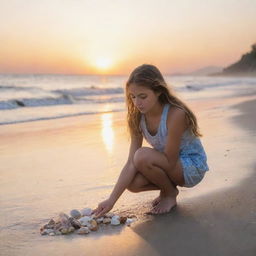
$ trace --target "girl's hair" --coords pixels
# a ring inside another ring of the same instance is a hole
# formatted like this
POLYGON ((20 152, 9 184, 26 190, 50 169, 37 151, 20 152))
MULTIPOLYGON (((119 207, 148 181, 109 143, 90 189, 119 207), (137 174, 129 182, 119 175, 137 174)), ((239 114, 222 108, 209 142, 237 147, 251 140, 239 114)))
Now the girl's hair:
POLYGON ((186 104, 184 103, 176 96, 174 94, 169 88, 162 75, 158 68, 152 65, 147 64, 143 64, 143 65, 136 67, 130 75, 126 84, 126 102, 128 110, 127 117, 128 126, 130 131, 131 136, 136 136, 141 134, 140 126, 141 114, 132 101, 131 97, 129 97, 128 89, 130 84, 134 84, 146 87, 150 89, 156 93, 160 92, 159 100, 161 104, 169 103, 173 106, 175 106, 181 109, 185 112, 189 130, 197 137, 202 136, 199 131, 199 127, 198 126, 196 117, 186 104))

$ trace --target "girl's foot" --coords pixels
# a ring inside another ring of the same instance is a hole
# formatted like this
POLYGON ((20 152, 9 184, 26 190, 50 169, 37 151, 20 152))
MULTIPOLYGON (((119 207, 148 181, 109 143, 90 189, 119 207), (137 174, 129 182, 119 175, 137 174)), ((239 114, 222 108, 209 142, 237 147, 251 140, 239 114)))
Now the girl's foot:
POLYGON ((177 205, 176 197, 173 197, 167 196, 165 197, 161 197, 161 198, 158 204, 152 209, 150 213, 153 214, 160 214, 167 213, 173 208, 177 205))
MULTIPOLYGON (((158 197, 153 200, 151 204, 152 204, 152 207, 154 207, 160 202, 162 197, 164 197, 163 193, 162 192, 161 190, 160 193, 158 197)), ((177 188, 175 188, 176 190, 176 197, 179 193, 179 192, 177 188)))
POLYGON ((163 192, 161 190, 159 196, 152 201, 152 207, 155 207, 160 201, 163 196, 163 192))
POLYGON ((153 200, 151 204, 152 204, 152 207, 154 207, 159 203, 161 199, 161 195, 158 196, 158 197, 153 200))

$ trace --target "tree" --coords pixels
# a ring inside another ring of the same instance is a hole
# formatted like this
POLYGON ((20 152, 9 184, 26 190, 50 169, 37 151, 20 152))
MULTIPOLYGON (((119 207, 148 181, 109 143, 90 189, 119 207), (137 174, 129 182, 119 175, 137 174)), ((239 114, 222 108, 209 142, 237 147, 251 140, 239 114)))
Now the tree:
POLYGON ((256 43, 255 43, 251 46, 252 48, 252 52, 256 52, 256 43))

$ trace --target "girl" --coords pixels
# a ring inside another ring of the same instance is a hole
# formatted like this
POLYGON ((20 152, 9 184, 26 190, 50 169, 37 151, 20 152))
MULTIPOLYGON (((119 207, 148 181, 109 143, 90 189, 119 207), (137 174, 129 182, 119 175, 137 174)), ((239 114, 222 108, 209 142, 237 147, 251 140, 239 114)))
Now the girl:
POLYGON ((169 90, 165 81, 161 73, 155 66, 145 64, 136 68, 131 74, 126 84, 126 100, 128 108, 128 112, 127 119, 131 137, 131 141, 128 159, 109 198, 98 205, 97 209, 93 210, 98 218, 112 209, 114 205, 126 188, 132 192, 138 192, 152 190, 160 190, 160 195, 152 203, 151 214, 168 213, 176 204, 176 198, 178 194, 177 186, 192 187, 198 184, 203 178, 207 170, 208 172, 207 158, 199 137, 201 136, 197 123, 197 119, 191 110, 169 90), (154 148, 142 147, 143 137, 154 148))

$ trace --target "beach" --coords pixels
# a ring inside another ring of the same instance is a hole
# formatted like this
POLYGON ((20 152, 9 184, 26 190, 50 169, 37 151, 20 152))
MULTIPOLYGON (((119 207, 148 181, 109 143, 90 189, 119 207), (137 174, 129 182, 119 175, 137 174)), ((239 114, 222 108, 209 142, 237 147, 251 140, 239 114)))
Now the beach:
POLYGON ((232 95, 223 99, 215 97, 189 101, 188 105, 196 112, 203 135, 202 141, 208 156, 209 171, 202 182, 194 188, 179 188, 178 206, 168 214, 157 216, 150 216, 143 214, 149 209, 151 201, 158 195, 157 191, 138 193, 125 192, 113 208, 114 212, 132 213, 138 216, 138 220, 129 227, 123 226, 113 227, 107 226, 103 229, 85 236, 73 234, 64 236, 40 236, 39 228, 59 212, 69 213, 73 209, 81 209, 85 207, 95 208, 99 202, 109 195, 127 158, 129 147, 129 136, 126 126, 126 115, 125 111, 85 115, 49 120, 2 125, 0 127, 0 150, 1 156, 0 187, 1 197, 0 228, 0 255, 54 255, 198 255, 239 255, 254 256, 256 252, 256 180, 255 175, 256 163, 255 159, 256 125, 255 119, 256 95, 249 92, 242 95, 232 95))

